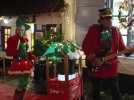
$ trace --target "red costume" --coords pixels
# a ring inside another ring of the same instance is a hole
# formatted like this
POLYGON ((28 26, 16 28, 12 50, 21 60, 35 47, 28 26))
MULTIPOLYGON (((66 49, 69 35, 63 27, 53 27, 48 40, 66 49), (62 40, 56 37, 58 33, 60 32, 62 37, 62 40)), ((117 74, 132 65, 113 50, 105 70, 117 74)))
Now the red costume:
POLYGON ((28 49, 27 44, 28 40, 27 37, 23 36, 20 36, 20 32, 21 30, 20 28, 16 28, 16 34, 8 38, 7 43, 6 53, 8 56, 12 56, 13 58, 13 62, 12 60, 11 66, 9 72, 9 74, 14 74, 12 75, 16 74, 14 75, 19 74, 29 74, 31 73, 32 65, 31 61, 30 61, 31 59, 28 60, 27 57, 28 53, 27 55, 27 47, 28 49), (22 57, 23 55, 25 57, 22 57), (22 53, 22 56, 21 55, 22 53))
MULTIPOLYGON (((97 54, 99 52, 101 45, 100 39, 99 39, 101 31, 103 30, 101 29, 103 28, 99 27, 99 25, 94 25, 90 27, 87 34, 86 35, 84 40, 82 44, 83 51, 85 52, 86 56, 90 55, 91 54, 97 54)), ((108 55, 115 53, 117 54, 117 52, 125 49, 126 48, 124 44, 120 34, 117 28, 116 27, 112 27, 111 29, 112 31, 112 35, 113 39, 112 37, 111 49, 110 53, 108 55)), ((108 69, 103 70, 96 72, 92 73, 93 76, 103 78, 112 77, 117 75, 117 70, 118 62, 117 58, 113 58, 115 59, 111 59, 109 62, 111 63, 111 67, 108 69)), ((107 65, 106 67, 108 67, 107 65)))
POLYGON ((19 17, 16 21, 16 28, 15 35, 8 38, 7 43, 7 45, 6 52, 8 56, 12 56, 13 58, 13 60, 12 60, 10 68, 8 72, 11 75, 19 75, 20 77, 18 79, 18 85, 15 91, 15 92, 14 96, 12 100, 23 100, 23 96, 24 96, 27 85, 29 82, 29 77, 31 74, 33 67, 33 63, 32 63, 33 61, 31 60, 35 60, 35 56, 32 56, 32 54, 28 54, 28 38, 26 36, 26 29, 27 31, 30 27, 31 26, 27 25, 25 19, 23 17, 19 17))
POLYGON ((14 56, 12 57, 16 58, 18 53, 18 49, 17 48, 19 39, 17 35, 13 35, 15 36, 11 36, 9 39, 8 37, 7 44, 6 52, 7 56, 14 56))

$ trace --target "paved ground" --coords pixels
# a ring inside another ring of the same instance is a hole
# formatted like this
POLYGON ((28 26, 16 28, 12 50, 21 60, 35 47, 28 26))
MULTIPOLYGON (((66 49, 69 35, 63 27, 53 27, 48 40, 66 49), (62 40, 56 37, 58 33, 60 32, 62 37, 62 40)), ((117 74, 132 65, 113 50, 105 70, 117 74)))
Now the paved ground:
POLYGON ((5 83, 1 82, 0 83, 0 96, 1 100, 12 100, 12 98, 14 94, 15 87, 7 84, 4 82, 5 83))

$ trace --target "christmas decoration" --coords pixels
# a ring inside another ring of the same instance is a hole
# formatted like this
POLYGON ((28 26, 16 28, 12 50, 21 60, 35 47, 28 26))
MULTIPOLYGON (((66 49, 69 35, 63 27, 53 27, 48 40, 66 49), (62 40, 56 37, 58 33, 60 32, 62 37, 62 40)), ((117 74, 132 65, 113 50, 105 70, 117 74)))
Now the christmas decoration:
MULTIPOLYGON (((45 75, 47 64, 46 62, 48 59, 49 71, 48 75, 49 73, 50 78, 54 78, 59 76, 61 75, 65 76, 65 69, 64 71, 65 63, 65 56, 69 57, 68 58, 67 60, 68 64, 68 72, 67 72, 69 76, 76 74, 76 70, 78 69, 78 64, 77 66, 76 61, 80 58, 82 53, 80 53, 80 49, 78 45, 75 42, 71 41, 65 41, 63 38, 61 33, 59 32, 55 32, 51 30, 52 31, 47 32, 47 33, 46 37, 42 37, 41 39, 37 39, 35 43, 36 43, 35 46, 34 52, 39 58, 37 62, 35 63, 34 78, 34 87, 37 94, 46 94, 46 91, 49 92, 45 89, 49 88, 45 85, 47 85, 47 81, 48 81, 45 75)), ((75 78, 74 76, 73 80, 75 78)))
POLYGON ((34 54, 37 56, 41 56, 45 53, 43 52, 47 52, 46 51, 49 47, 51 43, 52 45, 52 42, 59 42, 63 40, 62 36, 60 32, 55 32, 51 31, 53 32, 47 32, 47 36, 45 37, 43 37, 40 39, 35 40, 34 50, 34 54))
POLYGON ((111 33, 107 30, 103 31, 101 33, 101 40, 106 41, 113 39, 112 38, 112 37, 111 33))
POLYGON ((98 57, 105 56, 105 54, 109 53, 107 52, 111 49, 111 45, 112 41, 111 43, 112 39, 112 33, 111 35, 110 30, 104 30, 101 32, 100 41, 100 53, 97 54, 98 57))
POLYGON ((79 59, 78 56, 79 54, 75 51, 79 48, 78 47, 75 43, 68 41, 64 41, 60 42, 51 42, 50 46, 49 47, 46 51, 42 56, 43 57, 47 57, 50 61, 55 62, 60 62, 63 58, 64 54, 68 55, 70 58, 71 59, 79 59))

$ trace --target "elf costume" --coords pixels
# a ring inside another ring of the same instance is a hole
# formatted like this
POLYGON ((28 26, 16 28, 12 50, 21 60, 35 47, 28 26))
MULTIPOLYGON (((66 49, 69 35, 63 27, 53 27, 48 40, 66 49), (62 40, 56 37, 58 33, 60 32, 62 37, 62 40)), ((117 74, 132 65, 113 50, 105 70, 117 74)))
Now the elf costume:
POLYGON ((28 49, 28 38, 27 38, 25 33, 30 27, 30 26, 26 24, 26 22, 24 18, 19 17, 16 22, 16 31, 15 35, 11 36, 7 41, 7 45, 6 52, 8 56, 13 56, 13 60, 11 64, 11 66, 8 73, 11 75, 15 75, 19 76, 18 82, 18 86, 15 92, 15 94, 13 98, 13 100, 23 100, 23 96, 25 92, 27 84, 28 84, 29 77, 31 73, 32 69, 32 64, 31 59, 27 59, 29 58, 28 55, 27 51, 28 49))

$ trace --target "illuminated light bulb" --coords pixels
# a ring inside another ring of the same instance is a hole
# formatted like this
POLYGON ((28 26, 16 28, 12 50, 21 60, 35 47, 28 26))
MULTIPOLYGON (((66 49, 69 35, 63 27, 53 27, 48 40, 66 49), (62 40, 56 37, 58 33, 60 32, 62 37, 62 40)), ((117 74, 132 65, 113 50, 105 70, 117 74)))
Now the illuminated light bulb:
POLYGON ((9 23, 8 19, 5 19, 3 20, 5 24, 8 24, 9 23))

